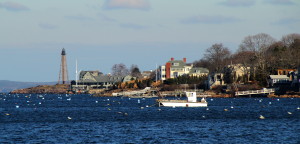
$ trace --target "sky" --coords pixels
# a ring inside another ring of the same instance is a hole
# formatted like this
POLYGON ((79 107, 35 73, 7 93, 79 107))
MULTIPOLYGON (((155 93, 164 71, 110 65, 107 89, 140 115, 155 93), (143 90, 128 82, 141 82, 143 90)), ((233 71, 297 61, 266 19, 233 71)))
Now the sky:
POLYGON ((66 48, 69 79, 74 81, 75 75, 76 59, 78 63, 78 70, 98 70, 106 74, 111 72, 111 68, 115 64, 124 63, 128 68, 133 64, 138 65, 141 71, 145 71, 155 69, 156 65, 163 65, 173 56, 177 61, 186 58, 190 63, 203 58, 206 49, 216 43, 221 43, 233 53, 237 50, 242 40, 247 36, 262 33, 266 33, 278 40, 285 35, 293 33, 300 33, 300 0, 294 0, 168 0, 43 0, 0 0, 0 62, 1 70, 0 80, 6 80, 30 82, 51 82, 58 81, 60 68, 61 49, 66 48))

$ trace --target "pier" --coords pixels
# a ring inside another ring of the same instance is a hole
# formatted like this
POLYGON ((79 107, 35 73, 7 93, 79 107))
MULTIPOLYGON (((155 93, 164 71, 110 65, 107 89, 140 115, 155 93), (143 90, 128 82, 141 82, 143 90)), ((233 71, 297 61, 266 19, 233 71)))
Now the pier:
POLYGON ((273 88, 268 88, 270 89, 265 88, 261 90, 256 90, 242 91, 235 92, 235 96, 248 95, 263 94, 268 94, 276 92, 275 91, 275 89, 273 88))

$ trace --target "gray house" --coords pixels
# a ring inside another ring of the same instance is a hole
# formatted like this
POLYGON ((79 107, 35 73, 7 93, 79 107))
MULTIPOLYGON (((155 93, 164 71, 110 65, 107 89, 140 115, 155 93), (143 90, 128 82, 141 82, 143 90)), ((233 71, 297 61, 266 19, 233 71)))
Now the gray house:
POLYGON ((75 81, 72 84, 72 88, 75 89, 83 90, 83 91, 91 89, 108 89, 114 87, 112 86, 119 82, 126 82, 136 78, 133 77, 128 75, 129 76, 117 76, 105 75, 102 73, 98 71, 81 71, 79 75, 79 79, 77 82, 77 86, 75 81))

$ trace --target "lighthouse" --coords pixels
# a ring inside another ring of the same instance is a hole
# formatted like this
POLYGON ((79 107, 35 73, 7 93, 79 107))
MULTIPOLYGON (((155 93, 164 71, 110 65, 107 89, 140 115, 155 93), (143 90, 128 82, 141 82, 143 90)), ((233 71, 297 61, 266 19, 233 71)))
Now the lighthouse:
POLYGON ((63 47, 61 54, 61 62, 59 76, 58 84, 60 84, 60 82, 63 84, 65 84, 69 82, 68 77, 67 63, 66 58, 66 52, 64 48, 63 47))

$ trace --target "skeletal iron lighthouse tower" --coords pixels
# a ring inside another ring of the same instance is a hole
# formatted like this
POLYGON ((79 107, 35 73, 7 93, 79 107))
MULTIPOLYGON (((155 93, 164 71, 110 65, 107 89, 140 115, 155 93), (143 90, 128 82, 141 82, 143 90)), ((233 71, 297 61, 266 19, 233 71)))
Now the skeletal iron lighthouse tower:
POLYGON ((58 84, 59 84, 61 80, 62 82, 62 84, 66 84, 69 80, 68 79, 68 73, 67 69, 66 54, 65 50, 63 47, 61 54, 61 62, 59 76, 58 84))

